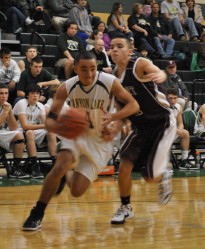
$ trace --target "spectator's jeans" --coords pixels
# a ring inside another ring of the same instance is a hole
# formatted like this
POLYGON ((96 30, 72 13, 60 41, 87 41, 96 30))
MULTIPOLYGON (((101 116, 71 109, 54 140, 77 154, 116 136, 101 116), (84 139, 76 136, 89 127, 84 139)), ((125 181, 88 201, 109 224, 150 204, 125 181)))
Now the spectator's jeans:
POLYGON ((183 27, 188 27, 189 33, 190 31, 190 36, 191 38, 196 36, 198 37, 199 35, 194 24, 194 22, 192 18, 185 18, 184 22, 182 24, 180 21, 178 17, 174 17, 171 21, 178 36, 184 35, 184 32, 183 27))
POLYGON ((157 49, 160 54, 160 55, 167 57, 171 56, 173 53, 174 46, 175 44, 175 40, 172 38, 168 38, 167 35, 162 35, 162 40, 160 40, 158 36, 154 37, 154 39, 157 49))
POLYGON ((19 28, 22 26, 25 21, 26 17, 24 16, 20 10, 15 7, 11 7, 6 11, 5 15, 6 14, 7 19, 9 23, 11 23, 12 32, 14 32, 19 28))
POLYGON ((146 39, 147 38, 140 38, 141 42, 141 44, 145 46, 149 53, 152 53, 156 51, 150 44, 146 39))

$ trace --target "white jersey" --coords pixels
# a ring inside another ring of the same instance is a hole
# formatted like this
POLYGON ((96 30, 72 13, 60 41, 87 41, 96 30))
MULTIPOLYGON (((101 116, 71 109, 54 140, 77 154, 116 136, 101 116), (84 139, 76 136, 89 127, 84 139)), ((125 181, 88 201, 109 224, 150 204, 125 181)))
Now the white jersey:
POLYGON ((177 118, 178 115, 181 109, 181 105, 177 103, 172 107, 171 108, 171 109, 173 112, 175 118, 177 118))
MULTIPOLYGON (((205 134, 205 128, 202 120, 202 116, 200 112, 200 109, 197 114, 197 118, 196 118, 194 130, 194 134, 201 136, 203 135, 204 132, 205 134)), ((205 104, 203 105, 200 107, 205 106, 205 104)))
POLYGON ((84 86, 80 83, 78 75, 66 81, 66 87, 69 99, 69 106, 76 108, 82 108, 88 111, 91 123, 91 127, 90 131, 95 133, 97 136, 101 136, 101 129, 102 117, 104 114, 103 110, 110 113, 114 111, 114 97, 110 94, 111 90, 115 77, 115 76, 101 72, 97 72, 96 77, 92 85, 88 86, 84 86))
MULTIPOLYGON (((18 116, 20 114, 25 114, 27 117, 27 123, 30 124, 39 124, 41 123, 41 119, 39 118, 43 115, 46 115, 45 110, 45 108, 43 104, 39 102, 37 102, 37 104, 33 106, 28 104, 28 100, 26 99, 21 99, 23 100, 19 100, 15 105, 13 109, 15 117, 16 116, 18 116)), ((19 121, 18 122, 18 126, 21 127, 19 121)))

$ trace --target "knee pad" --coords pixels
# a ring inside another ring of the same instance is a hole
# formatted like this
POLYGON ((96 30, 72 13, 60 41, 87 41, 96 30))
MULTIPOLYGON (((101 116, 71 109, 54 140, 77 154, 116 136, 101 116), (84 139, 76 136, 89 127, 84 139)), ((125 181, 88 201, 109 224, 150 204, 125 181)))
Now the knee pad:
POLYGON ((24 139, 21 139, 17 140, 13 143, 16 144, 24 143, 26 141, 24 139))

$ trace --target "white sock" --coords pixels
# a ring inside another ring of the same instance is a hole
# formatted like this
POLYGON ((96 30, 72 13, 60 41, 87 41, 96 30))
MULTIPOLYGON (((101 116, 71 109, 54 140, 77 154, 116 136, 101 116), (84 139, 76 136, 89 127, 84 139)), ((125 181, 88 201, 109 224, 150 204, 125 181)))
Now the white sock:
POLYGON ((188 151, 182 151, 182 160, 184 160, 188 158, 188 151))

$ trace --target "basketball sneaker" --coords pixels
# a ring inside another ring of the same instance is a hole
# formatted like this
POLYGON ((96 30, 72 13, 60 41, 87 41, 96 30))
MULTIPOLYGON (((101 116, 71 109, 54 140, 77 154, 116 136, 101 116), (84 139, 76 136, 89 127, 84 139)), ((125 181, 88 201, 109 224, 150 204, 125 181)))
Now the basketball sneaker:
POLYGON ((42 215, 38 215, 40 214, 36 212, 35 207, 31 210, 31 211, 29 216, 24 223, 22 227, 22 230, 27 231, 35 231, 40 228, 42 227, 41 221, 42 221, 44 214, 44 212, 42 215))
POLYGON ((58 189, 59 190, 57 190, 55 195, 59 195, 63 190, 65 186, 66 182, 66 175, 64 175, 61 179, 58 189))
POLYGON ((17 178, 19 179, 30 178, 30 175, 26 173, 22 170, 22 166, 21 165, 17 165, 16 167, 15 163, 11 168, 11 172, 8 173, 8 177, 11 178, 17 178))
POLYGON ((162 205, 166 205, 169 201, 171 199, 172 193, 172 188, 171 175, 169 171, 167 169, 164 173, 162 178, 160 182, 159 181, 158 190, 159 203, 162 205))
POLYGON ((111 224, 124 224, 126 219, 132 218, 134 214, 133 215, 132 208, 131 204, 126 204, 128 205, 121 205, 121 206, 116 212, 111 220, 111 224))
POLYGON ((31 177, 35 179, 40 179, 44 178, 44 175, 41 173, 39 164, 37 163, 36 163, 32 164, 32 166, 31 177))
POLYGON ((179 169, 182 170, 198 170, 199 168, 195 165, 191 163, 186 159, 182 160, 179 166, 179 169))

